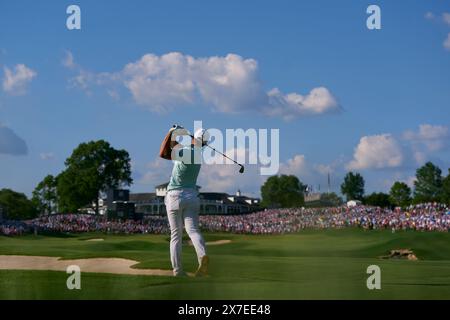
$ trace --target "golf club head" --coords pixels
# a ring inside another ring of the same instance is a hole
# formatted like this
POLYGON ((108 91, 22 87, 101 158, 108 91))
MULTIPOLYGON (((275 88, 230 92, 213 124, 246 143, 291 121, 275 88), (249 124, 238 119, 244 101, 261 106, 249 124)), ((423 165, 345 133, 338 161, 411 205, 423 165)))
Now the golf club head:
POLYGON ((242 173, 240 174, 244 173, 244 166, 242 165, 238 165, 240 166, 239 173, 242 173))

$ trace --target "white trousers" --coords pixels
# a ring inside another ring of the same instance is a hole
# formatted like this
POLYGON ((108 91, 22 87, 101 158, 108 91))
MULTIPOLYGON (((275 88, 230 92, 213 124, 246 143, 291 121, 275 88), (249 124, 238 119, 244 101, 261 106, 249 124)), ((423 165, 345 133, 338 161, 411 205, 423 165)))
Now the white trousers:
POLYGON ((199 263, 200 263, 202 257, 206 255, 205 243, 199 229, 199 216, 200 202, 197 190, 187 189, 178 189, 168 191, 165 198, 165 202, 171 233, 170 250, 170 254, 174 275, 179 274, 183 272, 182 262, 181 260, 182 246, 183 224, 184 224, 186 231, 194 246, 199 263))

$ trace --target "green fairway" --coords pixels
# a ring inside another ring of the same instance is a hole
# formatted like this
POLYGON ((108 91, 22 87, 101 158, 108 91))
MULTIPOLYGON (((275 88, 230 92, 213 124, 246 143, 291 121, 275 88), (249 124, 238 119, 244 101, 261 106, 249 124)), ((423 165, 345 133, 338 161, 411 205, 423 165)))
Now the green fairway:
MULTIPOLYGON (((232 243, 207 247, 211 258, 210 271, 211 276, 207 278, 179 278, 155 276, 141 276, 83 273, 81 277, 82 290, 67 290, 66 285, 67 273, 54 271, 21 271, 0 270, 0 299, 30 299, 450 299, 450 233, 443 233, 368 231, 354 229, 304 232, 296 234, 277 236, 265 236, 218 234, 205 234, 207 241, 230 239, 232 243), (394 260, 384 260, 377 258, 397 248, 410 248, 418 255, 419 261, 394 260), (367 267, 374 264, 381 268, 381 290, 368 290, 366 286, 367 267)), ((118 257, 139 261, 135 268, 157 268, 170 269, 168 235, 137 235, 125 236, 97 234, 84 234, 69 236, 46 236, 0 237, 0 255, 27 255, 54 256, 66 258, 118 257), (99 242, 86 242, 90 238, 105 238, 99 242)), ((184 246, 183 259, 186 271, 194 271, 197 265, 193 247, 184 246)))

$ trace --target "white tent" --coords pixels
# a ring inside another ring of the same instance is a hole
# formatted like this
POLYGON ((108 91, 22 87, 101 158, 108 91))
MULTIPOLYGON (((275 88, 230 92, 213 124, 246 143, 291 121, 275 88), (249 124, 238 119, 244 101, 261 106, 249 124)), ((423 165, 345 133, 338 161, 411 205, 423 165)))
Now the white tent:
POLYGON ((357 200, 349 200, 347 203, 347 207, 354 207, 360 205, 361 205, 361 201, 357 200))

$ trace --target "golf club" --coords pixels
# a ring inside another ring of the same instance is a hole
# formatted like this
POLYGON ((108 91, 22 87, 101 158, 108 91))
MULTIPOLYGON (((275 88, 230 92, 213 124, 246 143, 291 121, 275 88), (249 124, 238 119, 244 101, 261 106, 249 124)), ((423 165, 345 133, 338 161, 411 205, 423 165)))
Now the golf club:
MULTIPOLYGON (((234 163, 240 166, 239 173, 244 173, 244 169, 245 170, 243 165, 232 159, 223 153, 217 150, 206 143, 204 143, 204 146, 206 146, 210 148, 214 151, 218 153, 224 157, 230 160, 234 163)), ((175 128, 183 128, 184 130, 184 127, 180 126, 176 124, 172 126, 175 128)), ((190 137, 195 139, 194 135, 193 135, 189 133, 188 134, 190 137)), ((202 141, 203 143, 203 138, 202 141)), ((206 133, 206 130, 205 131, 206 133)))

